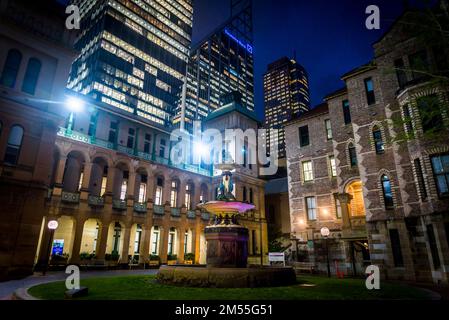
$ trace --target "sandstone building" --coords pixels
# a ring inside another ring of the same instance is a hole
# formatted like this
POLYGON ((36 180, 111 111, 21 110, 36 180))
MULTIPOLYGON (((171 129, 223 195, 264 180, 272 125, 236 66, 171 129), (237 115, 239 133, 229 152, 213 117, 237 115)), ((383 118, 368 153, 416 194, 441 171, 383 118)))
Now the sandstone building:
MULTIPOLYGON (((104 102, 96 96, 85 96, 80 92, 65 89, 71 65, 77 55, 73 50, 74 34, 64 28, 65 19, 64 6, 56 15, 51 8, 55 8, 55 3, 50 0, 35 6, 21 1, 1 1, 0 98, 0 196, 3 204, 0 210, 0 279, 31 274, 34 265, 37 271, 50 261, 50 265, 78 264, 98 267, 138 265, 156 263, 205 263, 206 244, 203 231, 213 217, 197 208, 198 203, 214 200, 222 173, 211 165, 190 163, 189 159, 178 164, 174 160, 174 141, 170 141, 171 127, 160 125, 125 109, 110 107, 117 95, 104 102), (53 234, 46 225, 53 219, 59 222, 53 234), (40 15, 41 22, 32 19, 40 15)), ((241 223, 249 229, 249 264, 259 264, 264 262, 267 253, 264 199, 264 181, 258 178, 258 168, 247 159, 233 174, 235 183, 234 190, 237 200, 255 203, 256 209, 242 217, 241 223)), ((232 128, 256 128, 260 125, 252 112, 243 107, 240 98, 232 96, 217 113, 211 113, 203 125, 205 130, 209 126, 221 131, 232 128)), ((155 70, 163 78, 167 68, 155 62, 155 67, 139 70, 131 67, 129 77, 119 72, 113 74, 127 82, 126 87, 140 86, 132 72, 150 81, 155 70)), ((108 46, 109 50, 118 54, 111 63, 119 59, 136 53, 135 48, 126 45, 118 51, 108 46)), ((228 146, 226 152, 235 155, 240 152, 249 155, 235 145, 233 149, 228 146)), ((110 83, 106 81, 102 88, 107 95, 114 91, 106 88, 110 83)), ((75 71, 83 67, 76 59, 75 71)), ((190 1, 177 1, 187 8, 190 1)), ((86 75, 81 72, 79 80, 86 75)))
POLYGON ((63 122, 63 117, 57 113, 65 98, 64 89, 71 63, 76 54, 72 49, 74 37, 67 29, 61 28, 64 24, 64 8, 57 5, 48 5, 48 2, 32 3, 20 1, 0 1, 0 8, 0 146, 0 200, 2 204, 0 211, 0 280, 31 273, 43 217, 46 215, 45 201, 51 181, 51 158, 59 125, 63 122))
POLYGON ((287 153, 292 237, 300 260, 314 262, 324 270, 323 240, 319 229, 326 227, 330 228, 329 245, 332 272, 343 272, 347 274, 362 274, 367 264, 379 265, 383 278, 448 283, 449 247, 449 200, 448 196, 449 146, 447 141, 449 124, 447 99, 448 89, 442 70, 447 70, 447 48, 431 46, 408 28, 406 22, 420 15, 414 12, 406 12, 374 46, 374 59, 366 65, 357 68, 342 76, 345 87, 327 96, 324 103, 285 126, 287 153))

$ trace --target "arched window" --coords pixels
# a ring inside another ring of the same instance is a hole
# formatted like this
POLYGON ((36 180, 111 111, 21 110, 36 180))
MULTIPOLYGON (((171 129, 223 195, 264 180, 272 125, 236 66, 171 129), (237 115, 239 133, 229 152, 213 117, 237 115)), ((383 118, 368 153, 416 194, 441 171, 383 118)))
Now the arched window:
POLYGON ((155 200, 155 204, 160 206, 161 204, 162 206, 163 191, 164 181, 162 177, 157 177, 156 181, 155 200))
POLYGON ((38 59, 34 58, 30 58, 27 67, 24 80, 22 86, 22 91, 29 94, 34 95, 42 64, 41 63, 38 59))
POLYGON ((186 184, 185 195, 185 203, 184 203, 188 211, 192 209, 192 199, 193 187, 191 183, 187 183, 189 184, 186 184))
POLYGON ((392 209, 394 205, 393 201, 393 197, 390 179, 389 179, 387 175, 382 175, 381 180, 383 196, 385 207, 387 209, 392 209))
POLYGON ((379 127, 375 126, 373 129, 373 132, 372 132, 375 145, 375 150, 377 154, 385 153, 384 152, 384 142, 383 142, 381 130, 380 131, 379 127))
POLYGON ((23 138, 23 129, 20 125, 15 125, 11 127, 11 128, 8 139, 7 146, 4 159, 4 162, 9 164, 16 165, 18 161, 19 156, 23 138))
POLYGON ((351 167, 356 166, 357 164, 356 148, 355 147, 351 142, 348 146, 349 158, 351 167))
POLYGON ((14 88, 22 59, 22 54, 16 49, 11 49, 8 53, 3 69, 2 74, 0 80, 0 84, 12 88, 14 88))
POLYGON ((245 187, 243 187, 243 191, 242 194, 243 192, 242 199, 243 197, 243 202, 246 202, 247 200, 247 188, 245 187))
POLYGON ((250 203, 254 203, 253 200, 253 190, 251 187, 249 190, 249 201, 250 203))
POLYGON ((178 193, 178 182, 176 181, 172 181, 171 186, 170 202, 170 206, 173 208, 177 207, 178 193))

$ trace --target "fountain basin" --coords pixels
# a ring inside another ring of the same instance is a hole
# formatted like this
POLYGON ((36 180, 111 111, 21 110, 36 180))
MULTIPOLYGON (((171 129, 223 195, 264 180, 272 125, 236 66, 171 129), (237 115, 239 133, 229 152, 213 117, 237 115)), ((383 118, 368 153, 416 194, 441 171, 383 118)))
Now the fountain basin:
POLYGON ((236 215, 244 213, 255 208, 253 204, 235 201, 209 201, 209 202, 199 205, 199 207, 213 214, 221 216, 230 215, 236 215))
POLYGON ((160 267, 157 277, 158 283, 183 286, 200 287, 233 288, 248 288, 263 287, 284 286, 291 285, 296 283, 296 276, 292 267, 263 267, 263 266, 243 268, 218 268, 202 266, 193 266, 175 265, 169 266, 164 265, 160 267))
POLYGON ((207 258, 206 262, 209 267, 234 268, 244 268, 247 266, 248 250, 248 229, 239 225, 213 225, 205 228, 205 237, 207 241, 207 258))

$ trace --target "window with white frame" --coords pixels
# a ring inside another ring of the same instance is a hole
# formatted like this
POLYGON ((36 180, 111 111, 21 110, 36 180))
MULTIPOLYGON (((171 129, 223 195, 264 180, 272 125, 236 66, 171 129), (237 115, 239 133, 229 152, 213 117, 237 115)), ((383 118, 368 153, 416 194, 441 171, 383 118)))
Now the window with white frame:
POLYGON ((162 178, 157 178, 157 182, 155 194, 155 204, 158 205, 162 205, 163 186, 163 182, 162 178))
POLYGON ((438 195, 441 197, 445 196, 449 196, 449 154, 442 154, 440 155, 436 155, 431 157, 431 161, 433 173, 437 188, 438 195))
POLYGON ((310 161, 306 161, 302 162, 302 166, 303 178, 304 182, 313 181, 313 172, 312 161, 308 160, 310 161))
POLYGON ((151 243, 151 252, 153 255, 157 255, 159 250, 159 237, 160 233, 159 228, 158 226, 154 226, 153 229, 151 243))
POLYGON ((305 198, 306 202, 306 207, 308 220, 316 220, 316 198, 314 197, 307 197, 305 198))
POLYGON ((134 254, 139 254, 140 250, 141 237, 142 233, 142 229, 141 225, 137 225, 135 237, 134 244, 134 254))
POLYGON ((172 181, 171 185, 170 202, 171 207, 175 208, 176 207, 177 207, 178 188, 178 184, 176 181, 172 181))
POLYGON ((141 182, 139 185, 139 190, 138 201, 139 203, 143 203, 146 202, 146 191, 147 185, 146 187, 146 182, 141 182))

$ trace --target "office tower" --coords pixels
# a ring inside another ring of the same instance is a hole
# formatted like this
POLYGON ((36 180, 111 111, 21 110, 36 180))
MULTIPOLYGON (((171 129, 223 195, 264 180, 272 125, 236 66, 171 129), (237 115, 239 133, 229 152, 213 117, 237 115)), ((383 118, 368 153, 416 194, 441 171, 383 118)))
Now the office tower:
POLYGON ((231 18, 207 36, 192 49, 187 69, 187 80, 185 89, 185 100, 178 106, 173 123, 190 131, 194 120, 202 120, 211 112, 223 106, 222 97, 229 92, 236 91, 242 95, 242 106, 254 112, 254 82, 252 24, 252 10, 251 1, 231 1, 231 18))
POLYGON ((284 57, 268 65, 267 70, 263 79, 264 84, 265 128, 279 129, 278 136, 267 134, 267 142, 268 150, 277 139, 278 143, 278 158, 285 158, 284 132, 281 126, 286 122, 294 118, 299 116, 310 108, 308 77, 306 69, 294 60, 284 57))
POLYGON ((125 1, 126 0, 96 1, 85 0, 72 2, 80 7, 82 16, 81 27, 81 34, 75 45, 80 54, 73 64, 68 83, 68 88, 90 97, 110 110, 126 116, 133 115, 138 119, 150 124, 165 127, 169 126, 175 108, 179 101, 186 68, 191 40, 193 11, 191 0, 125 1))

